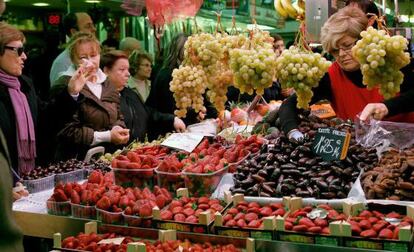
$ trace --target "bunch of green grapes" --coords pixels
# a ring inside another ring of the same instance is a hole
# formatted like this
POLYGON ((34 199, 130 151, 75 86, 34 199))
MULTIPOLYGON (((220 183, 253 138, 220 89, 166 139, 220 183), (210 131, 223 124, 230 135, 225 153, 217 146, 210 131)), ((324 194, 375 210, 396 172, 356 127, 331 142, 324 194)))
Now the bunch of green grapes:
POLYGON ((221 61, 220 61, 213 65, 216 67, 215 73, 207 76, 208 81, 207 84, 208 91, 207 92, 207 96, 212 104, 214 105, 217 111, 221 111, 225 110, 225 104, 227 100, 227 90, 229 86, 233 83, 233 72, 229 69, 228 65, 221 61))
POLYGON ((363 76, 363 83, 370 89, 375 87, 379 87, 379 92, 387 99, 391 98, 397 94, 400 90, 400 86, 404 77, 400 69, 410 63, 410 57, 408 52, 404 52, 407 48, 408 41, 403 37, 399 35, 394 36, 390 36, 383 30, 377 30, 370 26, 366 31, 361 32, 362 39, 358 41, 356 45, 352 49, 352 53, 359 63, 363 76))
POLYGON ((230 68, 233 72, 234 76, 234 86, 239 89, 241 93, 253 94, 255 89, 257 94, 261 95, 264 93, 264 89, 270 87, 272 84, 275 73, 275 60, 276 56, 273 49, 269 49, 260 47, 247 49, 247 48, 234 49, 230 51, 230 68))
POLYGON ((245 45, 248 40, 248 39, 245 35, 241 34, 235 35, 230 35, 218 33, 216 36, 223 49, 224 53, 226 53, 228 54, 231 49, 240 48, 245 45))
POLYGON ((276 70, 278 79, 282 86, 282 88, 294 88, 298 98, 297 108, 309 109, 309 104, 313 95, 312 89, 318 86, 320 80, 327 71, 332 62, 328 61, 318 53, 314 53, 310 51, 305 51, 293 46, 292 46, 287 50, 283 51, 276 61, 276 70))
POLYGON ((224 52, 222 46, 219 41, 214 35, 207 33, 202 33, 198 34, 195 34, 189 37, 186 42, 184 46, 184 64, 199 65, 203 67, 208 71, 208 68, 216 62, 222 59, 224 55, 224 52))
POLYGON ((259 47, 269 49, 273 49, 273 41, 274 41, 273 37, 271 37, 269 32, 267 31, 255 31, 251 40, 251 44, 255 46, 253 47, 259 47))
POLYGON ((197 112, 205 110, 203 94, 205 93, 207 80, 206 74, 201 66, 185 66, 181 65, 178 69, 174 69, 172 75, 173 79, 170 83, 170 91, 172 91, 178 109, 175 111, 175 115, 182 118, 186 117, 188 107, 191 107, 197 112))

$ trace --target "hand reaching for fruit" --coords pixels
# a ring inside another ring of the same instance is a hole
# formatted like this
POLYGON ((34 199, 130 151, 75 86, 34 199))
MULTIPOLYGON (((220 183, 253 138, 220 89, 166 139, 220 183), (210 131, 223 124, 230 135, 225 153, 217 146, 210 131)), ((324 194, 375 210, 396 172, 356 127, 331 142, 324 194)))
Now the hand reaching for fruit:
POLYGON ((111 142, 117 145, 124 144, 125 144, 128 142, 129 138, 129 129, 123 129, 122 127, 118 126, 114 126, 111 131, 111 142))
POLYGON ((176 117, 174 119, 174 124, 173 122, 174 128, 177 132, 184 132, 186 130, 186 126, 184 122, 180 118, 176 117))
POLYGON ((26 189, 26 187, 24 187, 22 183, 18 182, 17 182, 15 187, 13 189, 13 201, 19 200, 20 198, 25 197, 29 195, 29 193, 26 189))

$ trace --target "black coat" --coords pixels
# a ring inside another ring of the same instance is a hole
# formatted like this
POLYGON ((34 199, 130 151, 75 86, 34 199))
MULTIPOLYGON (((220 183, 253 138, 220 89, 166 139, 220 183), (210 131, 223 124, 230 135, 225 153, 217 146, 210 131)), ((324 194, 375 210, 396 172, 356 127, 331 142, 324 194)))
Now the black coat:
MULTIPOLYGON (((11 99, 7 87, 0 83, 0 127, 3 132, 6 139, 12 167, 17 172, 18 164, 17 137, 16 122, 16 118, 11 99)), ((34 88, 30 80, 22 75, 19 79, 21 86, 21 90, 25 95, 28 101, 29 106, 31 111, 32 117, 34 123, 35 129, 37 128, 38 106, 36 93, 34 88)))
MULTIPOLYGON (((174 114, 174 111, 177 109, 173 95, 169 88, 172 79, 172 75, 173 69, 163 67, 159 71, 156 77, 154 83, 152 83, 151 90, 149 96, 146 101, 146 104, 160 112, 165 113, 174 114)), ((209 102, 204 95, 204 105, 207 109, 207 113, 206 118, 213 118, 217 117, 217 112, 210 102, 209 102)), ((198 122, 197 117, 198 114, 193 110, 189 110, 186 117, 183 120, 187 126, 198 122)), ((159 134, 164 134, 168 131, 159 131, 159 134)))
POLYGON ((144 141, 147 135, 149 141, 158 138, 158 132, 163 130, 172 131, 173 127, 174 119, 174 114, 162 113, 153 108, 146 105, 144 103, 137 94, 137 93, 130 89, 131 88, 126 87, 119 93, 121 94, 120 105, 121 111, 124 116, 124 120, 127 128, 130 129, 130 142, 138 138, 140 141, 144 141))
MULTIPOLYGON (((227 93, 228 103, 231 102, 240 102, 244 103, 248 102, 252 102, 256 95, 254 92, 252 95, 250 95, 246 93, 240 94, 240 91, 236 88, 232 86, 231 85, 228 89, 227 93)), ((282 94, 281 93, 281 88, 279 83, 277 82, 273 82, 271 87, 264 89, 264 94, 261 96, 266 100, 264 101, 269 102, 272 100, 283 100, 284 98, 282 94)))

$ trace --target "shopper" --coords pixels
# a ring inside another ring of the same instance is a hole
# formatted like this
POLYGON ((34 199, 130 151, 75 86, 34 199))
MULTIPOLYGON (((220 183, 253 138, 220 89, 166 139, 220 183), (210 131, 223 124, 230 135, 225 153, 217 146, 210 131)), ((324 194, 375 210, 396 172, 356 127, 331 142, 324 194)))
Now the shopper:
POLYGON ((136 50, 140 50, 141 48, 139 40, 135 39, 137 38, 130 37, 126 37, 120 41, 119 46, 119 50, 123 51, 128 57, 129 57, 132 52, 136 50))
POLYGON ((58 135, 58 144, 56 156, 57 160, 64 160, 75 157, 82 159, 89 148, 98 145, 102 145, 107 148, 107 152, 115 151, 116 145, 122 145, 127 143, 129 139, 129 130, 125 129, 125 125, 120 111, 119 94, 112 84, 110 84, 105 75, 99 68, 100 60, 100 48, 99 41, 90 33, 78 33, 72 39, 68 47, 72 64, 69 68, 58 80, 56 95, 62 97, 67 100, 67 104, 60 109, 63 111, 72 111, 72 117, 58 135), (72 99, 66 99, 69 95, 72 99))
POLYGON ((36 155, 36 141, 35 130, 37 115, 37 99, 35 91, 32 85, 28 79, 22 76, 22 70, 27 57, 24 51, 23 45, 25 41, 25 37, 23 33, 14 27, 4 22, 0 22, 0 127, 6 136, 6 140, 10 155, 12 168, 15 173, 21 175, 28 172, 34 168, 36 155))
MULTIPOLYGON (((167 55, 164 60, 163 65, 156 77, 154 82, 151 86, 151 90, 146 102, 147 105, 162 113, 173 114, 176 109, 175 101, 172 93, 170 90, 170 83, 172 79, 172 74, 173 70, 179 67, 184 58, 184 45, 187 39, 186 35, 181 33, 173 38, 167 49, 167 55)), ((210 118, 216 117, 217 113, 205 98, 205 106, 209 110, 196 113, 191 109, 188 111, 187 116, 183 119, 186 125, 194 124, 204 119, 205 117, 210 118)), ((161 129, 156 135, 163 135, 169 132, 166 130, 161 129)))
MULTIPOLYGON (((404 70, 405 77, 401 89, 401 94, 397 97, 385 101, 379 93, 377 89, 368 90, 362 83, 362 74, 360 70, 360 65, 352 55, 351 50, 358 39, 362 31, 366 29, 368 22, 366 15, 358 8, 349 6, 340 10, 329 18, 322 28, 321 37, 322 44, 324 49, 335 57, 335 61, 329 69, 327 74, 321 80, 318 87, 313 90, 314 94, 311 103, 325 99, 330 101, 338 117, 344 119, 349 119, 353 120, 357 114, 361 112, 367 103, 376 103, 383 102, 389 110, 388 116, 395 115, 397 107, 402 107, 414 99, 412 90, 414 86, 414 81, 410 72, 404 70)), ((286 100, 282 105, 279 112, 283 131, 288 133, 289 137, 298 140, 304 137, 297 129, 298 125, 297 116, 298 109, 296 108, 297 98, 295 94, 286 100)), ((414 122, 414 118, 411 113, 404 115, 387 119, 408 122, 414 122)))
POLYGON ((131 75, 128 81, 128 87, 138 94, 141 100, 145 103, 150 93, 151 87, 151 82, 149 79, 151 75, 152 67, 152 59, 150 55, 145 52, 141 52, 135 49, 129 57, 129 67, 130 65, 129 71, 131 75))
MULTIPOLYGON (((81 12, 74 13, 69 13, 63 17, 63 27, 66 35, 70 38, 77 32, 87 32, 92 34, 96 34, 96 29, 94 24, 91 18, 87 13, 81 12)), ((56 85, 56 80, 60 77, 62 72, 66 71, 72 63, 69 54, 69 50, 68 52, 67 47, 63 52, 59 54, 57 58, 54 60, 51 68, 49 77, 51 86, 56 85)))
POLYGON ((121 112, 123 113, 126 126, 130 131, 130 141, 137 139, 143 142, 147 136, 150 140, 159 137, 153 133, 159 131, 153 129, 162 128, 170 131, 174 130, 181 132, 186 129, 184 122, 180 119, 172 114, 161 113, 150 107, 146 106, 140 96, 130 88, 126 86, 128 80, 130 76, 128 69, 131 69, 126 54, 121 51, 110 51, 102 56, 101 63, 101 67, 107 75, 110 83, 114 85, 121 95, 120 101, 121 107, 121 112))

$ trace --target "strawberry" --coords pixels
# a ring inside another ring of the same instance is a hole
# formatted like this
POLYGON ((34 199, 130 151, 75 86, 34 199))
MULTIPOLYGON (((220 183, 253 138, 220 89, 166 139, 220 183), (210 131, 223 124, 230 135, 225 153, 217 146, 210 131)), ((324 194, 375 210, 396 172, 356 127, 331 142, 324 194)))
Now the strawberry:
POLYGON ((317 217, 314 221, 314 223, 315 225, 323 228, 324 227, 328 226, 328 223, 326 219, 318 218, 317 217))
POLYGON ((271 215, 272 213, 272 209, 270 207, 264 206, 266 207, 262 207, 262 210, 261 208, 260 213, 261 215, 266 217, 271 215))
POLYGON ((111 206, 111 202, 109 198, 107 196, 103 196, 96 204, 97 208, 104 210, 109 210, 110 206, 111 206))
POLYGON ((322 229, 322 228, 318 226, 313 226, 315 227, 310 227, 308 228, 308 232, 315 233, 321 233, 322 229))
POLYGON ((393 239, 393 231, 390 230, 390 229, 384 228, 386 229, 382 229, 379 234, 378 237, 380 238, 389 239, 393 239))
POLYGON ((156 205, 161 209, 166 205, 166 201, 167 201, 164 195, 161 194, 157 196, 156 199, 156 205))
POLYGON ((291 222, 287 221, 286 220, 284 226, 285 230, 292 230, 293 226, 293 224, 291 222))
POLYGON ((71 193, 71 202, 74 204, 80 204, 80 197, 78 193, 76 192, 78 191, 73 190, 71 193))
POLYGON ((258 216, 256 213, 247 213, 245 216, 245 220, 248 222, 250 222, 254 220, 258 220, 259 217, 258 216))
POLYGON ((173 216, 172 212, 168 210, 163 210, 160 215, 162 220, 172 220, 173 216))
POLYGON ((370 211, 366 210, 364 210, 357 216, 362 217, 368 218, 373 216, 373 215, 370 211))
POLYGON ((259 228, 261 223, 260 221, 255 219, 256 220, 251 220, 248 224, 247 226, 250 228, 259 228))
POLYGON ((362 237, 374 238, 377 237, 377 232, 375 232, 375 231, 371 229, 368 229, 363 231, 360 234, 361 238, 362 237))
POLYGON ((292 230, 296 232, 307 232, 308 228, 306 225, 296 225, 294 226, 293 226, 292 230))
POLYGON ((185 222, 190 223, 198 223, 198 220, 196 216, 192 215, 188 216, 185 220, 185 222))
POLYGON ((67 196, 71 195, 72 189, 73 191, 72 187, 72 183, 68 182, 70 183, 66 183, 64 186, 64 191, 67 196))
POLYGON ((152 209, 150 205, 148 204, 144 204, 140 207, 139 212, 139 216, 144 217, 150 217, 152 214, 152 209))
POLYGON ((180 222, 184 222, 186 218, 184 214, 180 213, 178 213, 174 215, 174 221, 180 222))
POLYGON ((305 217, 303 219, 302 217, 299 221, 299 224, 302 225, 304 225, 308 227, 308 228, 313 227, 315 227, 315 225, 309 218, 305 217))

